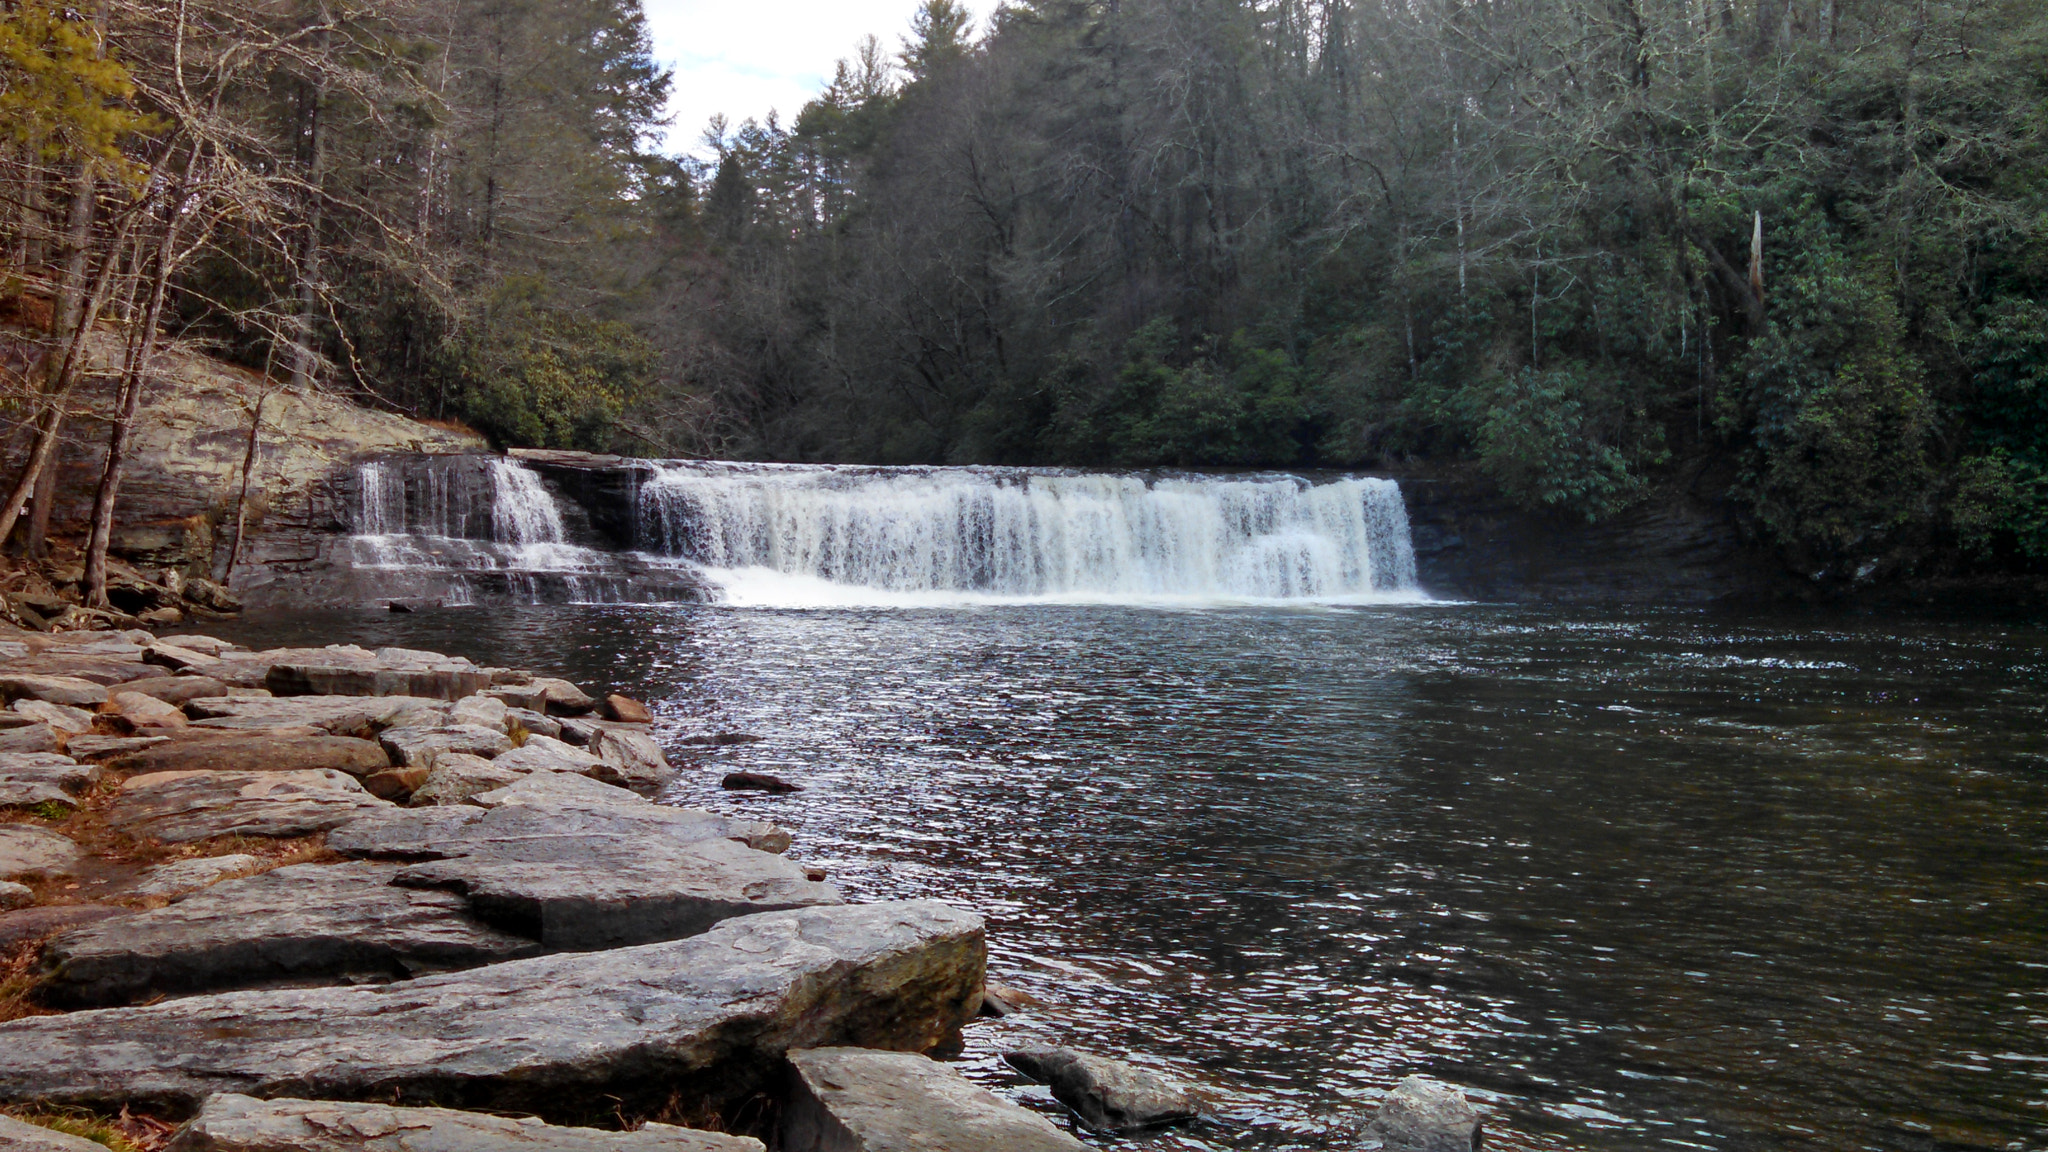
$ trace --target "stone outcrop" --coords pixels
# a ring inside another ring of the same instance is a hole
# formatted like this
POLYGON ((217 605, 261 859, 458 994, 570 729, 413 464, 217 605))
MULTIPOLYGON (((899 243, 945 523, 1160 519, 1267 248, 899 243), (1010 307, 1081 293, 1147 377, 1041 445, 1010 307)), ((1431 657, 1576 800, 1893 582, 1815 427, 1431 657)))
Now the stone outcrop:
POLYGON ((395 1107, 381 1104, 286 1099, 263 1100, 236 1094, 210 1096, 198 1115, 175 1137, 167 1152, 763 1152, 761 1143, 755 1139, 698 1131, 662 1124, 648 1124, 636 1131, 622 1132, 551 1125, 531 1118, 515 1119, 443 1109, 395 1107))
POLYGON ((1088 1147, 1041 1117, 972 1084, 947 1067, 920 1055, 838 1047, 792 1051, 787 1096, 778 1126, 777 1145, 781 1152, 1084 1152, 1088 1147))
POLYGON ((133 1003, 157 996, 272 986, 389 981, 428 972, 468 968, 539 954, 538 943, 486 927, 470 916, 466 900, 450 893, 393 887, 396 866, 370 863, 296 865, 241 879, 224 880, 157 910, 142 912, 106 926, 90 926, 61 935, 44 948, 39 993, 48 1003, 66 1007, 97 1007, 133 1003))
POLYGON ((1423 1077, 1410 1075, 1388 1092, 1366 1131, 1367 1145, 1388 1152, 1472 1152, 1480 1146, 1481 1118, 1457 1088, 1423 1077))
POLYGON ((938 903, 915 901, 768 913, 734 919, 689 939, 610 951, 549 956, 374 987, 220 993, 133 1008, 86 1011, 0 1023, 0 1101, 32 1100, 107 1107, 142 1101, 192 1109, 217 1092, 344 1099, 373 1098, 533 1113, 553 1121, 649 1111, 669 1104, 721 1108, 771 1085, 789 1049, 843 1044, 919 1052, 953 1039, 977 1008, 986 955, 980 918, 938 903))
POLYGON ((361 814, 362 810, 391 806, 367 792, 354 778, 332 769, 313 771, 255 772, 180 771, 155 773, 128 778, 109 813, 109 824, 135 835, 179 843, 230 835, 290 837, 326 831, 361 814))
POLYGON ((1082 1125, 1095 1132, 1125 1133, 1149 1130, 1194 1119, 1199 1113, 1199 1104, 1183 1085, 1164 1076, 1121 1061, 1064 1048, 1026 1048, 1005 1053, 1005 1061, 1026 1075, 1049 1086, 1055 1098, 1071 1110, 1082 1125))

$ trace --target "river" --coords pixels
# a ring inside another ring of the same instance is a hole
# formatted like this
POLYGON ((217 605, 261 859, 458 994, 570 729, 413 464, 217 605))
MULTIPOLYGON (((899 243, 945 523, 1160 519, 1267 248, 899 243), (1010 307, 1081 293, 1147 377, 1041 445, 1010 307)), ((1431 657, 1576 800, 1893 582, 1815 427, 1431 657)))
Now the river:
POLYGON ((1148 1149, 1347 1149, 1380 1089, 1416 1070, 1464 1085, 1487 1108, 1490 1149, 2022 1149, 2048 1145, 2048 639, 2029 618, 1746 615, 1442 604, 1197 608, 1038 604, 928 608, 534 607, 296 616, 236 624, 222 633, 254 644, 333 639, 433 648, 613 686, 652 702, 669 737, 724 731, 761 736, 759 743, 685 750, 666 801, 774 819, 796 831, 795 857, 825 865, 849 898, 939 897, 988 915, 992 975, 1043 999, 1044 1010, 972 1027, 965 1071, 1048 1112, 1056 1108, 995 1056, 1013 1042, 1066 1042, 1169 1070, 1214 1095, 1215 1121, 1152 1139, 1148 1149), (721 791, 722 772, 774 771, 808 790, 781 797, 721 791))

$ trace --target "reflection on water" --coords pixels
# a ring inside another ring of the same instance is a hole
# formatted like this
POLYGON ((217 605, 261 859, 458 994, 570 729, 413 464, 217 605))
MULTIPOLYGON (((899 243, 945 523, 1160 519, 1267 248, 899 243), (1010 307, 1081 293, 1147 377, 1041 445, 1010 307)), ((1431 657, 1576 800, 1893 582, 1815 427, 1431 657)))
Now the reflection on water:
POLYGON ((853 899, 937 895, 989 915, 993 974, 1048 1001, 1047 1012, 974 1027, 967 1071, 1030 1102, 993 1054, 1016 1040, 1068 1041, 1175 1071, 1218 1097, 1218 1124, 1153 1139, 1152 1148, 1347 1148, 1359 1115, 1394 1078, 1419 1069, 1469 1086, 1492 1108, 1492 1148, 2042 1148, 2048 1133, 2048 746, 2042 630, 2003 621, 1744 620, 1680 613, 1605 616, 1479 606, 1182 612, 1046 607, 929 612, 689 609, 548 608, 245 624, 254 641, 342 635, 546 668, 653 698, 668 736, 733 729, 766 739, 717 751, 670 748, 689 764, 668 800, 772 818, 797 830, 796 857, 827 864, 853 899), (809 791, 783 798, 721 792, 721 772, 743 766, 800 780, 809 791))

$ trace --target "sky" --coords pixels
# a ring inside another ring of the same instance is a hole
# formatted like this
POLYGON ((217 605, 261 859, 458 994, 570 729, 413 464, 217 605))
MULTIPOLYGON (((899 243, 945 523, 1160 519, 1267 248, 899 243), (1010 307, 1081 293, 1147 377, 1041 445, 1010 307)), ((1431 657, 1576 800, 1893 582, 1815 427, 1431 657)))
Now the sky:
MULTIPOLYGON (((828 82, 838 59, 854 57, 860 39, 874 33, 893 56, 899 49, 919 0, 643 0, 657 59, 675 70, 667 151, 705 154, 699 137, 712 114, 722 112, 733 125, 778 110, 785 124, 828 82)), ((976 2, 968 6, 980 16, 991 5, 976 2)))

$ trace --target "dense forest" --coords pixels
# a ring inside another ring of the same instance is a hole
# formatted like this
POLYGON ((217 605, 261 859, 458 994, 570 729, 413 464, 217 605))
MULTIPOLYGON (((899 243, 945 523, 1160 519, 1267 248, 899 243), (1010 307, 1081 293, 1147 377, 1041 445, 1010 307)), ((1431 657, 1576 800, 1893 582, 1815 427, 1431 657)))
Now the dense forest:
POLYGON ((9 420, 54 439, 79 366, 66 351, 97 316, 130 323, 120 405, 132 413, 159 328, 280 378, 479 428, 501 443, 791 460, 1163 466, 1473 468, 1533 510, 1596 521, 1680 487, 1726 502, 1756 541, 1823 583, 1855 583, 1940 566, 2006 571, 2048 564, 2048 6, 2025 0, 1019 0, 976 27, 952 0, 927 0, 899 44, 870 39, 793 119, 710 126, 703 163, 653 151, 666 86, 634 0, 106 0, 69 7, 0 0, 0 182, 10 290, 47 296, 45 355, 8 367, 9 420))

